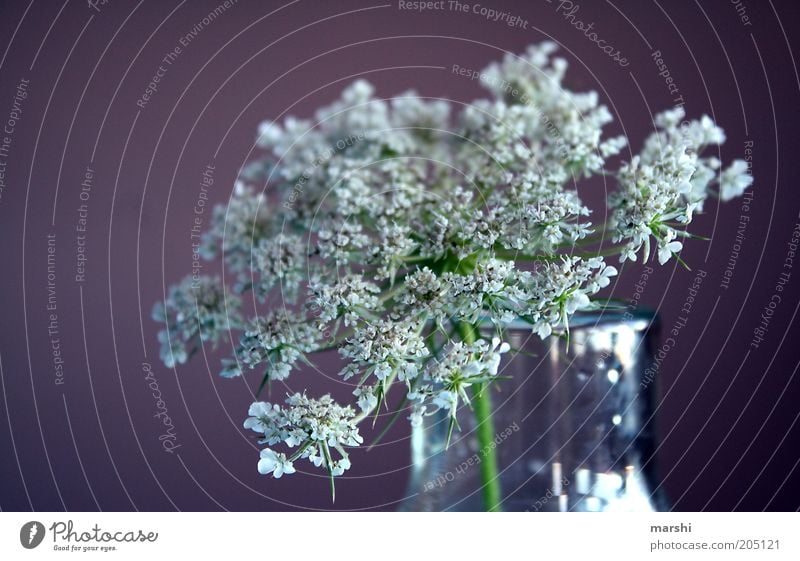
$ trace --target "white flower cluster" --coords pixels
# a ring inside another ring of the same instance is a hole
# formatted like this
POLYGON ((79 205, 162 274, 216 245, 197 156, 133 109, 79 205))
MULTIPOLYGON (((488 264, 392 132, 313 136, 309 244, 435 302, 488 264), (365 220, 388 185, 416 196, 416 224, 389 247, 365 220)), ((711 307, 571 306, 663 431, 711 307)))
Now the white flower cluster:
POLYGON ((602 258, 582 259, 578 257, 563 256, 557 260, 542 264, 535 274, 527 276, 521 281, 528 293, 535 297, 529 300, 530 305, 522 315, 532 324, 535 332, 543 339, 561 327, 567 330, 569 317, 577 311, 588 308, 591 303, 589 296, 595 294, 610 284, 610 279, 618 273, 613 266, 606 265, 602 258))
POLYGON ((203 235, 201 253, 208 259, 213 259, 222 252, 230 272, 237 274, 241 285, 250 279, 252 254, 261 240, 274 233, 275 223, 263 193, 256 193, 255 189, 240 181, 236 185, 227 205, 218 205, 213 210, 210 229, 203 235))
POLYGON ((310 306, 312 312, 317 312, 321 326, 343 316, 345 326, 355 325, 358 319, 362 317, 371 317, 380 309, 381 305, 379 297, 380 289, 375 283, 364 280, 363 275, 351 274, 338 279, 333 283, 324 283, 319 279, 315 279, 309 284, 310 306))
POLYGON ((340 355, 351 360, 340 373, 346 380, 357 374, 361 375, 361 384, 372 374, 378 381, 384 381, 394 374, 402 381, 417 377, 419 364, 429 353, 421 334, 422 324, 406 321, 380 320, 375 323, 367 323, 352 336, 339 350, 340 355))
POLYGON ((513 262, 490 258, 476 263, 473 270, 465 274, 455 273, 445 273, 442 278, 450 287, 447 293, 452 300, 451 307, 454 313, 470 323, 478 322, 484 313, 488 313, 496 323, 509 323, 516 315, 520 305, 529 298, 518 282, 518 275, 513 262))
POLYGON ((220 279, 206 276, 195 277, 189 276, 177 285, 170 287, 166 300, 155 305, 151 314, 154 320, 165 323, 165 328, 159 332, 158 338, 161 343, 160 357, 166 366, 171 367, 185 363, 199 344, 210 342, 214 344, 230 329, 240 326, 239 310, 241 303, 238 297, 228 294, 227 299, 220 279))
POLYGON ((567 325, 569 316, 579 310, 589 309, 590 297, 609 285, 611 279, 618 271, 598 257, 588 258, 561 256, 539 263, 530 272, 516 269, 513 262, 494 258, 477 261, 469 273, 446 272, 439 276, 426 267, 408 276, 406 286, 402 293, 402 300, 411 317, 423 317, 427 313, 443 331, 445 320, 457 319, 473 324, 489 319, 498 327, 522 317, 532 325, 532 329, 543 338, 567 325))
POLYGON ((713 192, 711 186, 718 183, 720 198, 725 201, 740 195, 752 182, 752 178, 747 172, 747 163, 736 159, 727 170, 719 174, 720 162, 714 157, 700 157, 700 151, 709 146, 722 144, 726 140, 723 132, 707 115, 696 121, 684 121, 685 113, 681 107, 656 115, 655 122, 659 130, 649 137, 641 154, 620 169, 618 176, 620 189, 610 197, 609 202, 613 210, 611 226, 614 231, 614 242, 627 242, 620 256, 621 261, 637 259, 637 255, 641 250, 645 260, 651 256, 651 238, 656 242, 659 263, 664 264, 681 250, 683 244, 675 238, 688 236, 685 227, 692 219, 695 211, 701 211, 706 200, 713 192))
POLYGON ((264 402, 254 402, 250 408, 243 427, 264 435, 259 442, 271 446, 281 443, 296 451, 287 457, 285 453, 276 452, 268 447, 261 451, 258 470, 262 474, 273 474, 275 478, 295 472, 294 462, 300 459, 308 459, 314 466, 324 468, 333 476, 340 475, 352 466, 345 447, 359 446, 363 440, 354 421, 355 413, 351 407, 341 407, 328 394, 318 399, 309 398, 304 394, 297 393, 286 398, 286 407, 264 402), (332 454, 334 450, 339 454, 338 460, 332 454))
POLYGON ((524 319, 541 338, 567 333, 571 314, 600 305, 591 300, 617 273, 593 247, 611 240, 601 253, 621 260, 678 259, 692 219, 712 197, 725 201, 742 194, 753 183, 746 162, 737 159, 728 167, 702 151, 722 144, 726 136, 708 117, 688 121, 680 107, 655 116, 656 131, 646 139, 640 154, 618 161, 628 139, 603 133, 612 116, 596 92, 572 92, 564 83, 568 63, 555 55, 556 46, 548 41, 492 65, 481 74, 490 96, 464 106, 407 92, 391 99, 381 99, 363 79, 346 88, 339 99, 317 111, 313 118, 263 122, 256 140, 263 154, 246 166, 228 203, 217 208, 202 244, 205 257, 219 258, 234 279, 234 293, 253 290, 256 317, 246 323, 229 314, 240 302, 225 296, 221 280, 204 279, 196 292, 187 280, 171 290, 166 303, 153 314, 169 326, 162 334, 162 359, 170 365, 187 360, 190 344, 216 340, 229 326, 243 331, 232 357, 223 361, 223 376, 239 376, 244 369, 264 368, 262 383, 285 379, 300 360, 311 361, 310 353, 336 349, 344 364, 339 374, 356 385, 351 394, 361 413, 336 405, 329 396, 315 401, 297 393, 283 406, 254 403, 247 426, 265 434, 265 441, 299 449, 292 455, 264 449, 258 469, 275 477, 294 472, 293 462, 304 457, 336 476, 350 466, 343 448, 362 441, 354 425, 384 403, 391 388, 404 388, 417 423, 428 411, 446 409, 454 421, 457 407, 495 381, 500 357, 509 347, 501 341, 506 323, 524 319), (610 217, 606 224, 595 225, 578 189, 583 180, 602 177, 612 192, 600 214, 610 217), (472 334, 494 332, 492 344, 463 339, 465 325, 472 334), (330 458, 330 449, 339 450, 340 460, 330 458))
POLYGON ((278 288, 283 298, 291 303, 295 301, 301 284, 305 278, 304 273, 304 268, 307 264, 307 252, 301 236, 282 233, 276 236, 261 239, 253 252, 254 265, 253 272, 259 276, 258 288, 262 296, 266 295, 274 288, 278 288))
POLYGON ((482 339, 468 345, 461 341, 449 343, 440 358, 431 360, 424 370, 421 383, 417 384, 407 395, 413 404, 410 420, 415 424, 421 423, 424 416, 435 412, 441 409, 446 410, 451 420, 451 427, 454 426, 460 399, 469 405, 470 399, 467 390, 475 385, 491 383, 497 374, 502 355, 510 350, 509 343, 501 343, 499 338, 493 338, 491 346, 482 339))
POLYGON ((238 345, 235 350, 235 359, 227 359, 223 361, 224 367, 221 374, 225 377, 241 376, 243 366, 253 369, 260 365, 267 364, 263 377, 264 383, 273 380, 281 381, 286 379, 297 361, 304 358, 304 354, 316 350, 318 342, 321 338, 320 332, 301 317, 285 309, 280 309, 252 319, 244 329, 238 345))
MULTIPOLYGON (((535 162, 534 168, 549 173, 551 169, 565 170, 568 174, 578 176, 590 175, 602 169, 605 158, 617 154, 626 144, 625 137, 601 138, 602 128, 613 119, 605 106, 599 104, 597 92, 575 93, 562 84, 568 66, 565 59, 552 56, 558 47, 553 41, 530 46, 523 56, 507 53, 502 62, 491 64, 483 73, 483 82, 495 96, 495 100, 478 102, 464 112, 468 130, 478 135, 480 147, 490 146, 487 156, 522 173, 530 169, 530 159, 535 162), (528 143, 519 142, 524 138, 528 143)), ((477 168, 478 178, 483 177, 485 169, 477 168)))
POLYGON ((400 296, 400 302, 406 307, 404 311, 407 316, 419 320, 429 317, 435 320, 436 324, 443 329, 444 322, 451 315, 449 301, 449 285, 445 280, 438 277, 429 267, 426 266, 407 275, 405 285, 400 296))

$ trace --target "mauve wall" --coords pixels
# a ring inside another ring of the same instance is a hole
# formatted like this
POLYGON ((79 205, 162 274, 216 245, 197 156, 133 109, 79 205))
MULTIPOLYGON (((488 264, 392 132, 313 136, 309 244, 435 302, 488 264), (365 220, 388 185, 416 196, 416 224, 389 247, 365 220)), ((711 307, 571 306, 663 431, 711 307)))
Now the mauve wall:
MULTIPOLYGON (((2 288, 0 407, 0 507, 4 510, 254 510, 331 508, 327 479, 317 472, 276 481, 256 474, 257 447, 240 426, 257 381, 218 379, 219 358, 230 349, 202 355, 173 372, 158 362, 157 326, 148 317, 153 302, 192 268, 191 226, 203 171, 214 165, 213 202, 226 201, 240 165, 251 150, 258 121, 288 113, 308 116, 356 76, 367 77, 385 97, 413 88, 425 95, 468 101, 484 94, 477 83, 452 73, 453 65, 476 69, 548 36, 561 44, 572 65, 567 82, 575 89, 597 89, 615 114, 614 132, 626 132, 636 146, 651 128, 651 113, 670 106, 680 94, 690 116, 712 115, 728 132, 722 158, 744 157, 750 145, 755 182, 751 204, 709 205, 695 229, 712 241, 690 243, 682 255, 695 273, 670 264, 641 287, 643 303, 658 310, 668 328, 680 316, 697 272, 705 273, 687 319, 662 363, 659 456, 667 490, 677 510, 798 509, 798 329, 793 321, 799 306, 800 261, 786 269, 790 241, 799 219, 797 138, 800 85, 793 57, 798 11, 796 1, 659 2, 655 0, 483 2, 518 18, 515 28, 447 3, 422 15, 380 2, 235 2, 198 33, 191 32, 220 2, 70 2, 0 3, 0 122, 11 125, 0 138, 2 288), (175 429, 174 450, 166 451, 150 387, 155 378, 175 429), (574 18, 594 23, 594 31, 627 60, 616 62, 564 17, 571 3, 574 18), (753 347, 754 334, 770 301, 775 305, 762 341, 753 347), (675 84, 672 93, 653 56, 658 50, 675 84), (145 104, 142 97, 154 74, 161 74, 157 90, 145 104), (727 288, 722 283, 733 249, 739 250, 727 288), (75 281, 80 252, 86 257, 84 279, 75 281), (784 291, 776 289, 781 272, 791 273, 784 291), (183 39, 185 45, 167 64, 163 60, 183 39), (747 216, 742 240, 736 241, 742 215, 747 216), (48 280, 48 251, 52 251, 52 279, 48 280), (58 346, 59 370, 54 365, 54 343, 58 346), (150 381, 142 367, 152 364, 150 381)), ((402 497, 408 470, 408 428, 401 422, 378 452, 354 454, 354 468, 338 481, 336 509, 390 509, 402 497)), ((290 388, 347 394, 334 378, 294 376, 290 388)), ((626 267, 610 295, 629 300, 641 278, 639 269, 626 267)), ((588 198, 602 201, 602 185, 588 198)))

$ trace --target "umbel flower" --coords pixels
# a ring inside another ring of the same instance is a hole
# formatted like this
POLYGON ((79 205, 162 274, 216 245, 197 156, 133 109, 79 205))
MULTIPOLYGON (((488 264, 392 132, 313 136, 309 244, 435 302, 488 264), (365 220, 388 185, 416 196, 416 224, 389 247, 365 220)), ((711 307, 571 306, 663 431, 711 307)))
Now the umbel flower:
POLYGON ((286 398, 286 407, 263 402, 252 403, 249 410, 250 417, 245 420, 244 427, 263 435, 259 442, 271 446, 281 443, 295 450, 288 459, 286 454, 266 448, 261 451, 258 467, 259 473, 266 474, 273 473, 276 478, 296 472, 293 463, 299 459, 308 459, 314 466, 326 468, 332 478, 343 473, 352 466, 344 446, 358 446, 363 440, 353 419, 355 414, 351 407, 343 407, 335 403, 329 394, 315 400, 303 394, 297 393, 286 398), (339 457, 335 460, 332 451, 336 451, 339 457))
POLYGON ((423 415, 432 414, 441 409, 446 411, 450 420, 450 434, 457 423, 456 418, 459 400, 469 404, 471 401, 467 390, 475 386, 486 386, 497 376, 502 354, 510 350, 509 343, 501 343, 499 337, 494 337, 490 345, 482 340, 469 344, 460 341, 448 343, 440 358, 429 362, 423 374, 423 382, 409 392, 409 397, 414 404, 410 420, 414 423, 420 423, 423 415))
POLYGON ((161 343, 160 357, 166 366, 171 367, 186 362, 191 354, 197 350, 199 344, 209 342, 216 344, 229 328, 236 327, 240 324, 239 311, 241 304, 238 296, 225 294, 220 278, 203 276, 196 277, 188 276, 180 283, 170 288, 165 302, 155 304, 151 316, 157 321, 165 323, 165 329, 159 332, 158 338, 161 343))
POLYGON ((266 365, 262 385, 270 380, 285 380, 298 360, 303 358, 304 354, 316 350, 316 342, 320 337, 319 331, 304 321, 304 318, 283 308, 252 319, 244 329, 239 344, 235 349, 235 360, 223 360, 225 367, 220 374, 225 377, 233 377, 242 375, 242 365, 252 370, 260 365, 266 365))
MULTIPOLYGON (((223 262, 231 285, 218 278, 187 279, 170 290, 164 303, 157 306, 153 316, 163 323, 161 357, 168 366, 184 363, 198 345, 225 339, 233 342, 232 356, 223 360, 222 375, 233 378, 257 370, 260 384, 304 384, 301 376, 288 377, 302 365, 314 365, 315 353, 336 350, 344 363, 339 373, 354 406, 338 404, 329 394, 318 399, 293 391, 284 404, 254 402, 244 426, 263 435, 258 472, 279 477, 295 473, 297 461, 305 459, 334 478, 352 466, 348 450, 363 443, 357 425, 380 410, 391 394, 399 394, 413 424, 444 410, 454 429, 459 408, 473 407, 480 423, 489 427, 492 386, 502 375, 501 362, 514 351, 503 340, 507 323, 522 319, 542 338, 567 334, 571 315, 603 304, 596 295, 613 281, 618 261, 678 260, 693 219, 706 205, 738 197, 753 184, 746 162, 736 159, 725 168, 716 156, 726 135, 707 115, 691 121, 680 107, 654 116, 655 129, 634 154, 626 138, 604 132, 613 118, 596 92, 573 92, 564 83, 568 64, 549 41, 490 65, 481 78, 490 95, 465 106, 406 92, 390 100, 376 97, 374 87, 360 79, 345 89, 340 98, 310 118, 261 123, 256 142, 262 153, 243 170, 227 204, 216 207, 202 246, 203 256, 223 262), (596 223, 577 186, 601 175, 610 187, 602 225, 596 223), (241 319, 240 295, 252 291, 252 318, 241 319)), ((484 490, 488 507, 496 494, 496 478, 487 478, 484 490)))

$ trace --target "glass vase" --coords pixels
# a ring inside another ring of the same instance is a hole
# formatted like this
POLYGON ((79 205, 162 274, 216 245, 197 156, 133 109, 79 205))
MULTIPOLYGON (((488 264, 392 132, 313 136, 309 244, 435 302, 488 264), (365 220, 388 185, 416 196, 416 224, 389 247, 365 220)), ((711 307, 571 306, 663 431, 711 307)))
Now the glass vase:
MULTIPOLYGON (((492 391, 494 440, 489 446, 496 453, 503 511, 650 511, 666 509, 664 499, 656 490, 654 407, 658 391, 653 379, 653 358, 658 340, 657 318, 650 312, 601 311, 575 315, 570 322, 569 335, 541 340, 528 325, 518 321, 509 326, 505 339, 513 349, 505 354, 498 375, 504 377, 487 391, 492 391)), ((412 471, 405 499, 399 509, 409 511, 483 511, 481 465, 491 450, 479 448, 475 432, 476 422, 468 405, 460 407, 457 418, 461 431, 455 430, 447 446, 448 419, 444 411, 425 418, 424 422, 411 430, 412 471)))

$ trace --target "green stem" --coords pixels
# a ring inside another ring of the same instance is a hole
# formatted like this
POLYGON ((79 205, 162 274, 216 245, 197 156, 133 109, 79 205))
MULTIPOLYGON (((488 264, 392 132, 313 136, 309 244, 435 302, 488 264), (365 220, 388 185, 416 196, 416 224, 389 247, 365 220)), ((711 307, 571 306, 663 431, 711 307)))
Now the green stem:
POLYGON ((516 252, 504 250, 505 251, 496 251, 495 256, 499 259, 513 260, 519 262, 536 262, 540 261, 542 262, 555 261, 558 259, 558 255, 532 255, 524 254, 520 252, 516 252))
POLYGON ((570 255, 585 258, 602 257, 606 257, 610 256, 619 255, 623 252, 623 246, 611 246, 602 250, 586 252, 575 252, 570 255))
MULTIPOLYGON (((492 414, 491 392, 488 383, 485 382, 473 388, 473 395, 472 406, 477 424, 476 432, 481 456, 480 470, 481 476, 484 507, 487 512, 496 512, 502 510, 501 505, 502 495, 498 472, 497 452, 494 442, 495 432, 492 414)), ((477 329, 467 323, 461 322, 458 327, 463 343, 473 343, 477 338, 477 329)))

